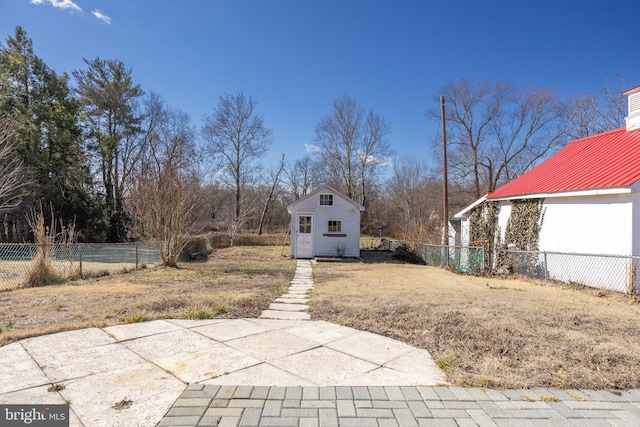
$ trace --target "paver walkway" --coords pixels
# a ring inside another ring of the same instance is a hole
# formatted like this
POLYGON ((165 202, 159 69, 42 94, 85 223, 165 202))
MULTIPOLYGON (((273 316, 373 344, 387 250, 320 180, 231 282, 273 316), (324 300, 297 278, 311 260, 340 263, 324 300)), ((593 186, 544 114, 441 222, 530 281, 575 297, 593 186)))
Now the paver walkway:
POLYGON ((297 264, 295 273, 287 292, 281 295, 270 305, 268 309, 263 311, 259 318, 290 320, 309 320, 310 316, 307 311, 309 307, 305 304, 309 301, 309 293, 313 288, 312 268, 310 260, 297 260, 297 264))
POLYGON ((189 386, 158 426, 189 426, 250 427, 273 426, 282 427, 421 426, 640 426, 640 390, 633 390, 621 392, 573 390, 536 389, 499 391, 479 388, 382 386, 294 387, 209 386, 195 384, 189 386))

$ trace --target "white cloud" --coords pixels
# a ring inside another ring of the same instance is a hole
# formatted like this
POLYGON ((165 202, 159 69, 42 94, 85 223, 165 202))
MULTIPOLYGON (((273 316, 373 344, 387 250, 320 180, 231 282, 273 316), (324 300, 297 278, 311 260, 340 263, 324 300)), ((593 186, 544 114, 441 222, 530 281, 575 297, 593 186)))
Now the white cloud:
POLYGON ((71 0, 31 0, 31 4, 43 4, 47 3, 57 8, 64 9, 71 9, 79 12, 83 12, 81 8, 71 0))
MULTIPOLYGON (((393 163, 391 159, 382 157, 380 158, 370 155, 368 155, 366 159, 365 163, 377 165, 383 167, 392 167, 393 163)), ((358 154, 361 161, 365 157, 363 153, 359 151, 358 154)))
POLYGON ((102 21, 107 24, 111 24, 111 19, 109 16, 105 15, 99 10, 95 9, 97 10, 92 11, 92 13, 98 20, 102 21))
POLYGON ((305 144, 306 151, 312 153, 321 153, 322 151, 322 149, 318 146, 311 144, 305 144))

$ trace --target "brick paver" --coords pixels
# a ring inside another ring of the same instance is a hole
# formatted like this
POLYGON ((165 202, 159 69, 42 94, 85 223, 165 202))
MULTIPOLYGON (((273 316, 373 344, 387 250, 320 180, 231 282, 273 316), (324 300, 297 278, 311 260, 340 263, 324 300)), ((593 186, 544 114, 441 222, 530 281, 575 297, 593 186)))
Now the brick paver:
POLYGON ((479 426, 598 425, 640 425, 640 394, 636 389, 622 392, 575 390, 568 392, 544 389, 498 391, 473 388, 447 387, 369 387, 365 386, 315 387, 224 387, 193 384, 188 387, 162 420, 158 426, 219 426, 252 427, 275 426, 281 427, 332 426, 421 426, 426 425, 479 426), (559 395, 565 400, 554 397, 559 395))

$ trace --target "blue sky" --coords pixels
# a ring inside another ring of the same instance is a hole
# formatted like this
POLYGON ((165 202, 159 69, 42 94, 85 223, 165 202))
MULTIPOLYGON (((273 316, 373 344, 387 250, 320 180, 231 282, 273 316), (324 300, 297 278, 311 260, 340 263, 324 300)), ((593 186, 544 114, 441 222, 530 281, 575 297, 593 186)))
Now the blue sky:
POLYGON ((603 75, 616 85, 619 74, 630 78, 630 87, 640 85, 640 24, 640 0, 464 0, 452 1, 412 0, 91 0, 0 0, 0 38, 3 43, 19 24, 33 41, 36 54, 60 74, 84 67, 83 58, 116 58, 132 69, 133 79, 145 90, 160 93, 170 106, 188 112, 195 126, 201 126, 202 115, 210 113, 221 95, 241 90, 258 101, 258 109, 273 132, 274 142, 265 163, 275 163, 283 151, 291 161, 305 155, 307 145, 313 143, 314 127, 320 118, 329 113, 331 101, 345 93, 391 122, 390 141, 398 159, 409 156, 439 161, 431 142, 440 135, 439 123, 427 120, 423 111, 437 104, 438 89, 449 81, 463 78, 509 80, 522 87, 533 86, 556 90, 563 99, 587 92, 597 92, 603 75))

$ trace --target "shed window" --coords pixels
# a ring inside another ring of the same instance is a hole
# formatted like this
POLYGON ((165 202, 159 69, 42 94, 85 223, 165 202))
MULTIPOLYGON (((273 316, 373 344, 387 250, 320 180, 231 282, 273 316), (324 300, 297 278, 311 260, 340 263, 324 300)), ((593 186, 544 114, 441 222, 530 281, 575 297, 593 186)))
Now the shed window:
POLYGON ((331 233, 337 233, 342 232, 342 225, 340 220, 329 220, 328 223, 328 232, 331 233))
POLYGON ((331 194, 320 194, 320 205, 323 206, 332 206, 333 204, 333 195, 331 194))

